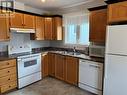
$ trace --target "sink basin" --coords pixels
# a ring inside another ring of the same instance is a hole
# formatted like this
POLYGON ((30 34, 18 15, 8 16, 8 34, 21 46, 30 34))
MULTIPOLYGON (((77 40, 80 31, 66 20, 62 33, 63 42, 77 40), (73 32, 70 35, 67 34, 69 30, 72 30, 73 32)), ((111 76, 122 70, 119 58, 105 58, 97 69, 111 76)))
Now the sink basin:
POLYGON ((55 52, 60 54, 67 55, 81 55, 81 53, 75 52, 62 51, 57 51, 55 52))
POLYGON ((81 55, 81 53, 75 52, 69 52, 66 54, 73 55, 81 55))
POLYGON ((74 53, 74 55, 81 55, 81 53, 74 53))

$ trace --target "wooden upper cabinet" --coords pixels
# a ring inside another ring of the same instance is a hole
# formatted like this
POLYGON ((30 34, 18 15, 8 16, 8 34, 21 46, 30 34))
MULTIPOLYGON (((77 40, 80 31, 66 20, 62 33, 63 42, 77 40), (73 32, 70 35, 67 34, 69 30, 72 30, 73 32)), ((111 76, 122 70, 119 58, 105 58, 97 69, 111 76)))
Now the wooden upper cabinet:
POLYGON ((48 54, 49 62, 49 67, 48 65, 49 69, 48 67, 49 75, 53 77, 55 76, 55 55, 57 54, 50 53, 48 54))
POLYGON ((66 74, 64 75, 66 75, 65 80, 67 82, 74 85, 78 85, 78 69, 79 63, 77 58, 66 56, 66 67, 65 65, 66 70, 66 74))
POLYGON ((33 29, 35 28, 35 16, 26 14, 24 14, 24 28, 28 28, 33 29))
POLYGON ((42 54, 42 76, 43 78, 48 76, 49 75, 48 70, 48 65, 49 67, 48 62, 48 53, 44 53, 46 54, 42 54))
POLYGON ((36 23, 35 27, 36 31, 35 30, 35 34, 31 34, 30 36, 32 41, 33 40, 44 40, 44 19, 45 18, 36 16, 36 20, 34 21, 36 21, 35 25, 36 23))
POLYGON ((127 21, 127 1, 123 1, 125 2, 121 2, 108 5, 108 22, 109 24, 121 22, 127 21))
POLYGON ((53 28, 53 22, 52 17, 46 17, 45 20, 45 28, 44 39, 47 40, 52 40, 52 36, 53 28))
POLYGON ((98 9, 100 10, 95 10, 90 12, 90 37, 89 38, 90 42, 96 42, 105 43, 106 32, 107 18, 107 9, 98 9))
POLYGON ((15 12, 13 15, 15 16, 10 17, 10 27, 13 28, 23 28, 24 27, 23 24, 24 23, 23 18, 23 14, 21 13, 15 12))
POLYGON ((16 12, 15 11, 14 16, 10 17, 10 27, 13 28, 28 28, 32 29, 35 28, 35 16, 21 13, 16 12))
MULTIPOLYGON (((8 18, 9 15, 8 14, 4 14, 4 16, 3 14, 1 18, 0 16, 0 41, 9 40, 10 38, 9 25, 9 16, 8 18)), ((1 11, 0 13, 1 15, 1 11)))
POLYGON ((60 54, 56 55, 55 69, 55 77, 61 80, 65 80, 65 56, 59 55, 60 54))
POLYGON ((53 40, 62 40, 63 38, 62 24, 62 17, 53 17, 53 40))

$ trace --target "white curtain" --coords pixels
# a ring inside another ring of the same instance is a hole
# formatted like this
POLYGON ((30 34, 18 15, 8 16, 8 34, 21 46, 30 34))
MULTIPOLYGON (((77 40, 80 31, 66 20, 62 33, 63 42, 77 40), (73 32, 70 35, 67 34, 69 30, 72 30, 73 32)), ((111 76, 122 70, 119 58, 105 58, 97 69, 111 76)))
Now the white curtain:
POLYGON ((89 22, 89 13, 81 12, 77 12, 79 13, 75 13, 65 14, 63 17, 63 25, 65 29, 65 43, 74 44, 88 44, 89 36, 88 38, 89 34, 89 26, 88 28, 89 24, 88 26, 89 22))
POLYGON ((89 13, 85 13, 84 11, 84 13, 80 12, 76 13, 67 14, 63 15, 63 22, 64 20, 63 24, 64 26, 69 25, 73 25, 71 24, 76 25, 80 25, 85 22, 88 22, 89 18, 88 20, 89 16, 89 13))

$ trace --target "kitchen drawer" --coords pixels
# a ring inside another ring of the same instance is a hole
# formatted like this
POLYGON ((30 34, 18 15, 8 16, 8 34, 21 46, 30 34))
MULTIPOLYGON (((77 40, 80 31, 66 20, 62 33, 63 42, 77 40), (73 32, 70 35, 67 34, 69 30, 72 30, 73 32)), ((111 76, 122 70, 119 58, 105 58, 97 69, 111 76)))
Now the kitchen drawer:
POLYGON ((9 67, 16 66, 16 60, 14 58, 13 60, 1 61, 0 62, 0 69, 8 68, 9 67))
POLYGON ((14 82, 11 82, 5 85, 2 85, 0 88, 0 92, 3 93, 12 89, 16 88, 17 86, 17 81, 12 81, 14 82))
POLYGON ((3 85, 4 85, 13 81, 16 81, 17 79, 17 78, 16 74, 11 74, 13 75, 9 75, 5 77, 1 77, 0 80, 0 86, 3 85))
POLYGON ((11 74, 15 74, 16 72, 16 67, 12 67, 8 68, 2 69, 0 71, 0 78, 6 76, 10 75, 11 74))

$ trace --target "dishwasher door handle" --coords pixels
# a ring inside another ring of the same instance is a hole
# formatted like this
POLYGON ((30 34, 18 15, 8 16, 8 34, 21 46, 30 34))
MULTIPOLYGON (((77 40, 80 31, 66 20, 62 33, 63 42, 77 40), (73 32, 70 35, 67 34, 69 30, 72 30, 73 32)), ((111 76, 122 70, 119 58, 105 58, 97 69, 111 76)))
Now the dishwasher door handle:
POLYGON ((88 65, 91 67, 100 69, 102 67, 95 65, 90 65, 92 64, 88 65))

